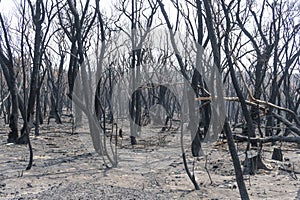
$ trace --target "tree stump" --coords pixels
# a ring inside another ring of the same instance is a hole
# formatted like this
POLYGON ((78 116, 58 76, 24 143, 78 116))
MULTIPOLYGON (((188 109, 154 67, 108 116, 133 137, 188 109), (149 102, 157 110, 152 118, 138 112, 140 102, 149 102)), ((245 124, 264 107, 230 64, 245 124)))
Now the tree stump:
POLYGON ((131 144, 132 145, 136 145, 137 143, 136 138, 134 136, 130 136, 131 144))
POLYGON ((248 150, 246 153, 246 158, 245 158, 243 166, 244 166, 243 173, 245 174, 254 175, 256 173, 257 167, 257 163, 256 161, 258 157, 258 152, 254 150, 248 150))
POLYGON ((272 158, 274 160, 283 161, 283 157, 282 150, 279 148, 275 148, 273 149, 272 158))
POLYGON ((244 163, 244 167, 243 174, 247 174, 252 175, 256 174, 256 172, 258 169, 271 170, 271 169, 266 166, 263 162, 262 157, 259 151, 255 149, 252 149, 247 151, 246 156, 244 163))

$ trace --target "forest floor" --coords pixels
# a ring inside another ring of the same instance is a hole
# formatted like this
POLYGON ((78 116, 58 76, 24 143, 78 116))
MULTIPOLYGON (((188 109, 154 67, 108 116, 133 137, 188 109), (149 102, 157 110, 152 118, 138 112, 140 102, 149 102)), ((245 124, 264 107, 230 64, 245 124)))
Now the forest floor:
MULTIPOLYGON (((31 136, 34 156, 34 162, 31 170, 25 171, 28 161, 28 146, 22 145, 6 144, 8 127, 0 120, 0 199, 240 199, 231 158, 225 142, 218 142, 205 147, 205 151, 209 153, 207 157, 201 157, 197 160, 189 159, 189 166, 195 163, 196 178, 200 186, 200 190, 195 190, 185 171, 182 160, 178 134, 176 132, 158 133, 158 128, 150 126, 144 130, 142 135, 138 139, 138 145, 131 147, 128 130, 124 129, 123 140, 118 147, 118 153, 119 163, 117 167, 108 169, 103 165, 103 161, 93 150, 87 127, 83 127, 76 130, 77 134, 72 134, 71 124, 67 118, 62 125, 58 125, 53 122, 41 126, 40 136, 31 136), (209 172, 212 182, 210 181, 207 171, 209 172)), ((282 168, 300 172, 300 149, 297 145, 284 143, 281 147, 284 158, 283 162, 271 160, 272 151, 275 146, 268 144, 264 145, 263 152, 263 158, 265 163, 273 169, 271 171, 259 170, 257 174, 250 176, 245 174, 244 178, 250 199, 300 199, 300 175, 282 170, 282 168)), ((237 148, 241 162, 244 158, 245 144, 238 144, 237 148)))

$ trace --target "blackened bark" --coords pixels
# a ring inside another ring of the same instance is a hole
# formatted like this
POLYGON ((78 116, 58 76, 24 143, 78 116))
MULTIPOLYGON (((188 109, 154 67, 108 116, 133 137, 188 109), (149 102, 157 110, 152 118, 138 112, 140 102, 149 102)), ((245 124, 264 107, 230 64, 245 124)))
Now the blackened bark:
MULTIPOLYGON (((226 55, 226 59, 228 64, 231 77, 233 85, 240 102, 241 102, 241 106, 243 113, 244 116, 247 123, 248 133, 249 137, 255 137, 255 130, 251 116, 247 107, 247 105, 244 97, 237 80, 236 75, 234 68, 233 62, 231 57, 232 53, 232 52, 229 47, 229 36, 231 29, 231 21, 229 15, 229 10, 230 8, 225 5, 224 1, 222 1, 222 6, 226 19, 226 28, 224 42, 224 46, 226 55)), ((256 143, 252 143, 252 145, 257 146, 257 144, 256 143)))
POLYGON ((9 116, 9 126, 11 130, 11 131, 8 136, 8 142, 12 142, 15 143, 18 137, 18 115, 19 117, 18 110, 18 92, 16 84, 16 78, 14 69, 13 64, 14 66, 11 50, 9 45, 8 34, 6 30, 4 22, 1 13, 0 15, 0 20, 3 31, 5 41, 7 48, 7 50, 8 58, 7 58, 2 50, 2 48, 0 45, 0 64, 2 67, 5 78, 11 95, 11 112, 9 116))
POLYGON ((214 60, 214 63, 221 72, 220 57, 220 49, 218 45, 217 40, 216 33, 215 33, 213 25, 214 25, 213 17, 211 11, 211 6, 212 8, 211 1, 207 1, 205 0, 203 1, 206 15, 205 21, 206 19, 206 24, 208 32, 208 35, 212 48, 214 60))
POLYGON ((30 91, 28 100, 27 111, 27 122, 25 122, 21 131, 21 136, 18 140, 18 143, 25 144, 23 143, 28 143, 29 137, 27 134, 31 131, 29 131, 25 130, 31 127, 28 127, 30 123, 28 122, 32 122, 34 113, 34 109, 37 96, 37 93, 39 89, 39 71, 41 63, 42 49, 42 34, 43 36, 42 28, 42 24, 45 18, 44 6, 42 0, 38 0, 36 1, 35 12, 33 6, 29 0, 28 3, 29 3, 31 10, 32 14, 33 22, 35 26, 34 52, 33 59, 33 67, 31 75, 30 87, 30 91))
POLYGON ((249 198, 247 190, 245 185, 242 171, 238 155, 236 149, 232 134, 232 132, 230 126, 228 122, 228 118, 227 120, 226 118, 224 126, 224 131, 225 131, 228 143, 228 147, 231 155, 235 171, 235 173, 236 179, 240 194, 242 200, 248 200, 249 198))
POLYGON ((55 85, 55 78, 53 74, 53 70, 51 61, 47 58, 48 68, 48 77, 47 84, 51 91, 50 92, 50 113, 48 117, 48 125, 49 123, 51 118, 55 118, 56 122, 56 123, 61 124, 60 114, 58 106, 59 106, 59 102, 61 98, 62 95, 60 91, 61 89, 60 82, 61 84, 62 73, 61 75, 62 71, 63 60, 64 56, 62 56, 61 59, 57 80, 55 85))
POLYGON ((62 102, 63 96, 63 89, 62 85, 63 81, 62 78, 63 80, 63 67, 65 60, 65 54, 61 54, 61 59, 60 61, 58 75, 56 83, 57 90, 56 103, 56 108, 59 116, 60 115, 62 114, 63 100, 62 102))

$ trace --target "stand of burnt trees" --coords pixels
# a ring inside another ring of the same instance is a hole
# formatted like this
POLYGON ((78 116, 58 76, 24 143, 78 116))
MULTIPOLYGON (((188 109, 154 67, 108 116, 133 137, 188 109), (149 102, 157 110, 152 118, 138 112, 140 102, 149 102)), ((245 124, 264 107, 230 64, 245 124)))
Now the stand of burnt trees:
MULTIPOLYGON (((284 2, 274 1, 205 1, 149 0, 145 1, 127 0, 117 0, 112 2, 112 13, 103 12, 107 7, 100 0, 82 2, 73 0, 63 1, 22 0, 15 9, 16 17, 15 23, 9 23, 9 17, 0 12, 0 123, 9 124, 8 142, 30 145, 30 134, 40 135, 39 127, 47 118, 48 124, 53 117, 57 123, 62 123, 61 115, 72 110, 71 117, 75 117, 75 126, 81 126, 83 113, 87 116, 95 150, 108 161, 107 165, 117 166, 117 150, 113 148, 107 149, 105 138, 99 133, 102 129, 96 116, 94 95, 100 80, 109 68, 118 72, 123 78, 123 85, 136 89, 155 76, 160 80, 176 80, 174 73, 184 78, 195 97, 187 99, 189 103, 182 105, 181 109, 190 110, 187 117, 193 120, 196 116, 191 108, 199 106, 201 114, 201 130, 195 130, 191 143, 193 155, 198 157, 204 137, 208 134, 212 115, 223 107, 213 108, 213 102, 216 97, 224 99, 226 118, 223 123, 231 155, 233 159, 242 199, 248 199, 243 182, 241 167, 236 151, 233 139, 247 142, 246 155, 253 150, 258 154, 256 161, 247 156, 244 163, 248 163, 247 173, 254 174, 259 166, 266 169, 262 161, 261 155, 264 143, 269 142, 275 144, 282 141, 299 143, 300 131, 300 45, 299 2, 295 1, 284 2), (217 85, 212 89, 206 75, 207 66, 215 66, 215 73, 220 75, 220 85, 224 86, 223 93, 213 93, 221 88, 217 85), (168 71, 170 77, 164 77, 163 73, 168 71)), ((131 136, 135 137, 139 135, 140 127, 136 126, 142 119, 136 116, 130 125, 131 136)), ((140 104, 142 96, 135 92, 135 112, 141 113, 143 109, 140 104)), ((108 90, 100 94, 111 95, 112 86, 120 89, 120 82, 107 86, 108 90)), ((194 176, 186 168, 195 188, 199 189, 194 176)), ((188 127, 199 127, 200 123, 190 120, 188 127)), ((109 121, 114 125, 115 120, 112 116, 109 121)), ((108 96, 96 98, 110 100, 108 96)), ((29 162, 28 169, 32 166, 29 162)))

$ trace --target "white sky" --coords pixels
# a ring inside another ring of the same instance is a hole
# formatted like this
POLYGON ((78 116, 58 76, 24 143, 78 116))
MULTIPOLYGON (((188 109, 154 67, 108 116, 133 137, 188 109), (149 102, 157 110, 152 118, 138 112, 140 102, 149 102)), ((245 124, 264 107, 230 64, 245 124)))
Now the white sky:
POLYGON ((10 14, 12 14, 12 9, 15 8, 15 1, 13 0, 0 0, 0 12, 5 15, 10 14))

